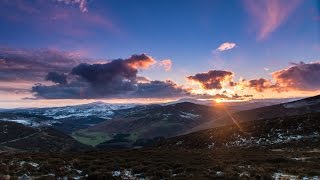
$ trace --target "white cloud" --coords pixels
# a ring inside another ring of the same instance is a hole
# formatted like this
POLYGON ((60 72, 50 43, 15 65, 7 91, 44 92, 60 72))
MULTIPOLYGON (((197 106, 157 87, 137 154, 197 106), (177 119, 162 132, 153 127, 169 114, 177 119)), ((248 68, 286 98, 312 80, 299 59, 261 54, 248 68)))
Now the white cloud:
POLYGON ((232 49, 236 47, 236 44, 232 42, 226 42, 222 44, 215 50, 220 52, 232 49))

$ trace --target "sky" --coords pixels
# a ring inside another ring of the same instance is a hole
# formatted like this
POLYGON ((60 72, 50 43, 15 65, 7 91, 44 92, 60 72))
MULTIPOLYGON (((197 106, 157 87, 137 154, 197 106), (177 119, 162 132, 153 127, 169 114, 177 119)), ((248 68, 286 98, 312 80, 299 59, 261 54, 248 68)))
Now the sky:
POLYGON ((304 97, 320 94, 320 3, 316 0, 169 0, 119 0, 0 0, 0 108, 65 105, 93 101, 128 102, 154 102, 175 100, 183 98, 239 100, 269 98, 304 97))

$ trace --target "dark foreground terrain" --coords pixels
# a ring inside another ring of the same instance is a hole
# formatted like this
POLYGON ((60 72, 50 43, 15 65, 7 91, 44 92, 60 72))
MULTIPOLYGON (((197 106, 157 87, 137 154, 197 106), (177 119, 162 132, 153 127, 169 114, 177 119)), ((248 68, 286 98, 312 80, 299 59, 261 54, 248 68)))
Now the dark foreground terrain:
MULTIPOLYGON (((107 133, 114 133, 113 138, 94 146, 82 145, 76 137, 68 135, 51 125, 39 126, 30 125, 15 123, 23 120, 16 118, 14 122, 9 122, 7 117, 0 124, 0 179, 101 179, 315 179, 319 179, 320 175, 320 96, 314 97, 288 103, 233 113, 227 113, 218 119, 213 120, 211 125, 207 119, 211 119, 217 115, 216 110, 212 110, 208 107, 185 103, 169 106, 161 106, 149 107, 147 111, 143 108, 125 110, 121 114, 129 117, 119 121, 111 120, 93 125, 87 129, 111 130, 107 133), (124 145, 133 142, 135 136, 130 135, 130 130, 151 127, 158 128, 161 121, 161 129, 173 131, 183 127, 193 128, 198 124, 205 124, 206 129, 175 136, 171 135, 165 138, 156 138, 151 141, 141 141, 135 140, 135 145, 123 149, 124 145), (128 127, 123 131, 118 131, 122 127, 128 127), (148 116, 148 112, 152 112, 152 116, 148 116), (176 128, 172 129, 174 123, 176 128)), ((22 123, 28 123, 24 118, 22 123)), ((219 109, 224 110, 225 106, 219 109)))
POLYGON ((66 177, 77 179, 173 179, 258 179, 271 179, 283 177, 284 178, 300 178, 307 177, 310 179, 317 179, 320 172, 320 149, 298 150, 286 150, 278 149, 266 150, 235 148, 229 148, 226 149, 180 150, 169 150, 157 149, 114 151, 103 151, 71 153, 36 153, 0 154, 0 169, 1 179, 9 178, 14 179, 21 177, 30 177, 34 179, 54 179, 66 177))

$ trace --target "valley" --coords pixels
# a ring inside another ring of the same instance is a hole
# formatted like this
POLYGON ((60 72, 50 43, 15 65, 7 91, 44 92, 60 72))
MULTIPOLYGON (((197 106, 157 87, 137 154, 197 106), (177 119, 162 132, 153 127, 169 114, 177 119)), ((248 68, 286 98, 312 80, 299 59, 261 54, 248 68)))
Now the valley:
POLYGON ((155 179, 159 178, 170 179, 239 179, 254 179, 301 178, 317 179, 320 173, 319 169, 320 149, 320 95, 310 98, 274 105, 241 111, 234 111, 223 105, 209 106, 185 102, 167 104, 116 106, 110 106, 102 103, 55 109, 56 108, 11 111, 7 110, 0 113, 1 120, 0 125, 0 174, 4 177, 26 177, 50 179, 62 178, 89 179, 103 178, 112 179, 155 179))

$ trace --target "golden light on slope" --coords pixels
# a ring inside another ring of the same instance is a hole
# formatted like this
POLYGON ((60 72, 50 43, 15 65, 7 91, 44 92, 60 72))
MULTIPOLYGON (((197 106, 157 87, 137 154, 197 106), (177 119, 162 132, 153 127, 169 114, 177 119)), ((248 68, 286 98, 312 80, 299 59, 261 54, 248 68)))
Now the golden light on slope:
POLYGON ((224 110, 222 111, 225 111, 226 115, 225 116, 229 117, 231 119, 232 123, 236 125, 237 126, 239 130, 243 132, 243 129, 242 128, 236 119, 233 115, 232 112, 230 112, 226 106, 222 103, 223 101, 223 99, 217 99, 214 101, 220 105, 216 106, 220 108, 224 110))

